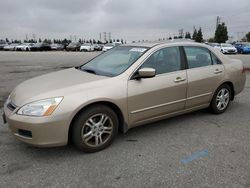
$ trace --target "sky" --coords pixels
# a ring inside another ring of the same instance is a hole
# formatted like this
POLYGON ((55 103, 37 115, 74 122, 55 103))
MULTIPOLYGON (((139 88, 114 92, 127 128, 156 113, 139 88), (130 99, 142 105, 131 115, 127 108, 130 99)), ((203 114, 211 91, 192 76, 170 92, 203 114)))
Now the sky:
POLYGON ((18 39, 33 38, 70 38, 93 39, 99 39, 100 33, 107 32, 111 32, 111 38, 122 38, 127 41, 140 40, 156 40, 159 38, 167 38, 174 35, 178 35, 179 28, 187 32, 193 32, 193 27, 202 28, 204 38, 208 38, 213 37, 216 25, 216 17, 220 16, 222 22, 225 22, 228 28, 229 35, 237 39, 242 37, 245 33, 250 31, 250 0, 174 0, 170 1, 166 0, 0 0, 0 38, 18 39))

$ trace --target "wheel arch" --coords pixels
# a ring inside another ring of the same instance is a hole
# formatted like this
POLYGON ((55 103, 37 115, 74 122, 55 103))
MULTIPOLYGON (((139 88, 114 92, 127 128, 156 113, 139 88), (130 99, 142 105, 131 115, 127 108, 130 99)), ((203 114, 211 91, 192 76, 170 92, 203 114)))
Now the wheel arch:
POLYGON ((229 86, 231 90, 231 100, 233 101, 235 96, 235 92, 233 83, 230 81, 226 81, 222 83, 219 87, 220 87, 220 86, 225 84, 229 86))
POLYGON ((127 132, 128 128, 128 126, 124 120, 124 117, 122 112, 120 108, 115 104, 111 102, 107 101, 98 101, 89 104, 83 107, 79 110, 78 111, 73 117, 70 123, 69 129, 68 132, 68 142, 72 141, 71 140, 71 135, 73 124, 75 120, 81 112, 90 107, 96 105, 104 105, 109 107, 117 114, 119 122, 119 131, 121 131, 123 133, 127 132))

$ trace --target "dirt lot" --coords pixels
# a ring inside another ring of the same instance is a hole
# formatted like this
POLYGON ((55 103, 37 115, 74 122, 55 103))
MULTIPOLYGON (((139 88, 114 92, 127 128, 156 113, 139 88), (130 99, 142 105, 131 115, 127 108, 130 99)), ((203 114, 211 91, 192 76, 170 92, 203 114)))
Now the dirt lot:
MULTIPOLYGON (((250 106, 250 74, 248 73, 245 89, 231 104, 228 110, 223 115, 213 115, 203 110, 132 129, 125 134, 120 134, 112 145, 104 151, 92 154, 81 153, 71 146, 47 149, 34 148, 16 140, 9 132, 7 125, 0 120, 0 187, 104 187, 108 188, 117 187, 187 187, 239 187, 250 188, 250 118, 249 114, 250 106)), ((0 107, 8 94, 15 86, 24 80, 35 76, 69 67, 80 65, 98 53, 48 52, 23 53, 7 52, 0 52, 0 107)), ((250 55, 232 55, 228 57, 243 59, 246 67, 250 61, 250 55)))

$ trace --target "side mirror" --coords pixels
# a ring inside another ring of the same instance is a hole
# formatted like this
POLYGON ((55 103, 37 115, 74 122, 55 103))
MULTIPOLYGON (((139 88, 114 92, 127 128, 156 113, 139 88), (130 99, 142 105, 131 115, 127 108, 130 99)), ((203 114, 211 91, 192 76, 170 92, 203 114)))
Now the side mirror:
POLYGON ((155 76, 156 74, 156 70, 152 68, 142 68, 138 70, 138 77, 141 78, 150 78, 155 76))

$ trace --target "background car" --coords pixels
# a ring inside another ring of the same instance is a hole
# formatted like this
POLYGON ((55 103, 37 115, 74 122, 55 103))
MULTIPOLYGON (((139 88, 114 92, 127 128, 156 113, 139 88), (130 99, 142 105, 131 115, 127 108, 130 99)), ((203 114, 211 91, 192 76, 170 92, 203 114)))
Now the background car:
POLYGON ((94 50, 98 51, 102 51, 103 46, 102 46, 99 44, 94 44, 94 50))
POLYGON ((18 51, 30 51, 31 47, 35 44, 31 43, 22 43, 24 44, 20 44, 15 47, 15 50, 18 51))
POLYGON ((218 43, 206 43, 210 46, 215 47, 219 47, 221 45, 218 43))
POLYGON ((0 41, 0 50, 3 50, 4 48, 4 46, 9 45, 4 41, 0 41))
POLYGON ((215 46, 215 48, 221 49, 219 50, 224 54, 237 54, 237 49, 231 44, 226 43, 223 43, 219 44, 219 46, 215 46))
POLYGON ((46 43, 37 43, 33 44, 30 48, 30 51, 47 51, 51 50, 51 48, 50 44, 46 43))
POLYGON ((249 53, 250 53, 250 44, 248 43, 236 43, 235 46, 236 50, 237 48, 238 53, 244 54, 249 53))
POLYGON ((8 51, 14 51, 16 47, 16 46, 21 45, 16 43, 12 43, 10 44, 9 44, 5 46, 4 46, 3 50, 8 51))
POLYGON ((56 51, 60 50, 64 50, 64 45, 62 44, 58 44, 55 43, 50 45, 51 46, 51 50, 56 50, 56 51))
POLYGON ((107 51, 115 47, 115 44, 111 43, 107 43, 109 44, 105 44, 103 47, 102 51, 106 52, 107 51))
POLYGON ((81 51, 86 51, 91 52, 89 51, 94 51, 94 45, 90 43, 85 43, 81 45, 80 50, 81 51))
POLYGON ((79 42, 72 42, 66 47, 66 51, 80 51, 81 43, 79 42))

